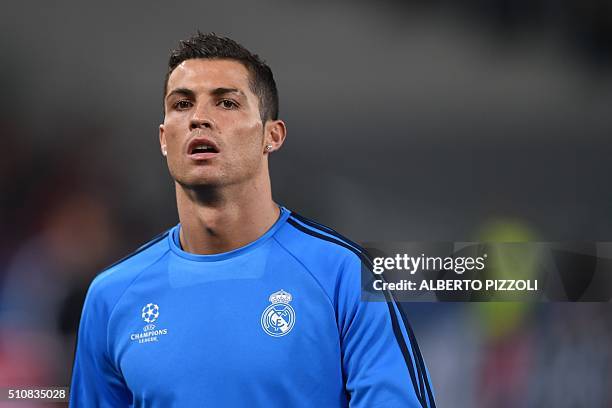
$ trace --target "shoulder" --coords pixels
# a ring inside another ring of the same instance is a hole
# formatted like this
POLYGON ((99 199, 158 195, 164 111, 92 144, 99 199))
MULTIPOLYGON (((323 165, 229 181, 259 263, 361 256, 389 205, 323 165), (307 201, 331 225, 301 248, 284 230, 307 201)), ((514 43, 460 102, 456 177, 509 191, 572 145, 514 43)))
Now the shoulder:
POLYGON ((326 274, 334 270, 339 271, 355 267, 359 268, 362 263, 367 263, 369 258, 367 252, 359 245, 333 229, 327 226, 293 212, 289 216, 285 225, 276 237, 280 245, 290 252, 308 268, 312 270, 324 270, 326 274))
POLYGON ((347 304, 356 305, 361 298, 362 280, 364 276, 369 279, 371 275, 371 261, 367 251, 359 245, 331 228, 292 212, 276 238, 280 246, 284 247, 312 276, 326 293, 335 308, 345 310, 347 304))
POLYGON ((171 229, 158 235, 128 255, 122 258, 99 273, 93 280, 90 285, 87 296, 88 302, 102 300, 106 302, 114 303, 140 274, 166 254, 170 248, 167 239, 171 229))

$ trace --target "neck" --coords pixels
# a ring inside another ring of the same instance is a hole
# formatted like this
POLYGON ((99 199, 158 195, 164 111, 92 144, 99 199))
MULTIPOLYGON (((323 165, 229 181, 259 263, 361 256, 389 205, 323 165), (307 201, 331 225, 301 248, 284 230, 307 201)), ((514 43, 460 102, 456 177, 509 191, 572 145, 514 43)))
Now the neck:
POLYGON ((179 217, 181 223, 180 238, 181 245, 185 251, 196 254, 212 254, 225 252, 242 247, 258 239, 275 223, 279 216, 280 208, 272 201, 270 182, 268 178, 259 183, 253 181, 249 184, 218 187, 214 186, 207 186, 196 189, 183 186, 176 183, 177 204, 179 217))

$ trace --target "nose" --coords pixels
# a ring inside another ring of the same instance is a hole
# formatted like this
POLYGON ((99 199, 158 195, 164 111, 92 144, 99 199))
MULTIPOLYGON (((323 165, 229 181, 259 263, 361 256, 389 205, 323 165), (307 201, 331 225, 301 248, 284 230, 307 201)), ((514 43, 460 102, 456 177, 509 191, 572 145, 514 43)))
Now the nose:
POLYGON ((198 106, 193 110, 193 114, 190 120, 189 128, 192 130, 203 128, 208 129, 212 129, 214 123, 208 114, 204 106, 198 106))

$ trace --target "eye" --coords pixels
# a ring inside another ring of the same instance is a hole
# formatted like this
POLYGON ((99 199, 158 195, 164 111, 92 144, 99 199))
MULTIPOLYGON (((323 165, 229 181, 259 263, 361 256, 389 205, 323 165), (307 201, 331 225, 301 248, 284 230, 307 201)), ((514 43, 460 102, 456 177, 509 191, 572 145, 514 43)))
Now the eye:
POLYGON ((217 104, 223 107, 225 109, 234 109, 238 108, 238 104, 232 100, 228 99, 223 99, 217 104))
POLYGON ((192 105, 190 101, 186 100, 180 100, 174 104, 175 109, 182 110, 188 109, 192 105))

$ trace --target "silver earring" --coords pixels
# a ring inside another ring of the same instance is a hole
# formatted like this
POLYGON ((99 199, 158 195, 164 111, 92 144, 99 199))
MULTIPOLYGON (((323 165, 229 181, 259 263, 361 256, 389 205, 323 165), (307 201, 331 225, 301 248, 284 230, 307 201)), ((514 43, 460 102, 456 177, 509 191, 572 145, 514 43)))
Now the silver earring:
POLYGON ((267 145, 266 146, 266 150, 267 152, 271 152, 273 147, 273 146, 269 144, 267 145))
POLYGON ((162 153, 164 157, 165 156, 167 155, 167 151, 165 145, 162 149, 162 153))

